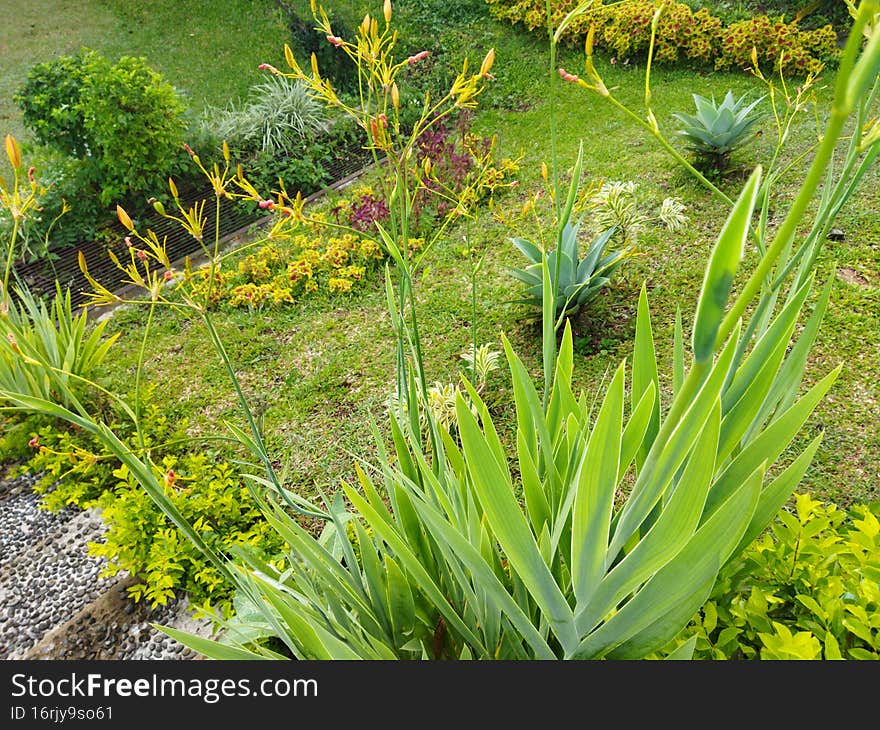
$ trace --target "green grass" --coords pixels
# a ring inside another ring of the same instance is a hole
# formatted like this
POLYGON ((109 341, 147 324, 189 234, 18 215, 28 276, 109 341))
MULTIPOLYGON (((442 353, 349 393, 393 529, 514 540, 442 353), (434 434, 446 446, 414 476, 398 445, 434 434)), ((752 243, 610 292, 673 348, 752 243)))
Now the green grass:
POLYGON ((191 111, 198 113, 208 104, 222 106, 245 95, 251 85, 262 79, 257 67, 262 62, 280 64, 283 60, 283 44, 288 41, 288 32, 281 14, 273 3, 260 0, 226 0, 222 2, 159 0, 148 3, 135 3, 124 0, 84 0, 74 3, 60 3, 49 0, 30 0, 26 3, 0 0, 0 52, 4 60, 0 67, 0 133, 12 133, 21 143, 30 140, 12 96, 33 65, 75 52, 85 45, 114 60, 123 55, 141 56, 184 93, 191 111))
MULTIPOLYGON (((290 465, 293 485, 310 494, 352 477, 353 455, 369 456, 374 452, 366 421, 384 422, 384 402, 392 387, 394 343, 380 275, 354 296, 308 300, 294 306, 256 312, 220 311, 216 321, 247 394, 258 410, 273 454, 290 465)), ((585 139, 585 174, 589 180, 634 180, 648 202, 674 195, 685 201, 691 225, 676 235, 649 229, 642 234, 639 256, 627 264, 598 300, 573 321, 577 352, 576 384, 590 393, 598 392, 606 375, 631 352, 637 294, 644 281, 649 291, 658 350, 671 373, 672 329, 676 307, 692 314, 708 253, 723 221, 724 211, 715 198, 683 174, 647 134, 597 96, 570 85, 558 84, 557 121, 561 170, 572 164, 579 139, 585 139)), ((807 370, 808 384, 843 362, 838 383, 805 426, 803 440, 824 429, 826 440, 801 489, 842 504, 880 499, 880 410, 878 406, 880 306, 880 226, 875 209, 880 174, 874 169, 837 223, 847 234, 843 241, 827 241, 819 262, 819 281, 836 278, 831 303, 807 370)), ((523 264, 507 237, 513 234, 484 210, 473 223, 453 229, 431 256, 430 268, 417 286, 428 381, 456 382, 460 368, 459 353, 471 343, 469 266, 459 253, 464 235, 487 255, 478 282, 478 341, 499 343, 504 332, 536 376, 540 373, 540 332, 524 308, 510 303, 519 289, 505 268, 523 264)), ((516 209, 540 182, 540 162, 550 159, 548 103, 538 93, 548 75, 546 52, 535 38, 484 19, 473 37, 458 40, 477 64, 490 43, 497 48, 495 72, 503 90, 487 94, 475 125, 482 134, 496 134, 502 154, 523 155, 520 188, 495 202, 516 209)), ((190 419, 193 437, 222 432, 224 419, 239 419, 232 388, 199 320, 163 311, 150 337, 145 378, 160 383, 169 413, 190 419)), ((691 93, 762 92, 755 80, 745 74, 656 69, 652 75, 655 112, 662 128, 673 129, 671 113, 692 108, 691 93)), ((121 309, 111 319, 110 330, 123 332, 105 376, 108 383, 123 393, 132 386, 145 317, 143 310, 121 309)), ((741 171, 722 185, 732 197, 752 165, 766 162, 772 148, 772 126, 767 119, 764 136, 733 156, 741 171)), ((601 71, 623 101, 638 108, 643 90, 642 69, 601 64, 601 71)), ((502 431, 511 432, 510 389, 504 371, 494 373, 489 384, 502 431)), ((814 119, 805 114, 793 135, 792 155, 815 136, 814 119)), ((777 191, 779 205, 796 191, 805 166, 796 166, 777 191)), ((819 91, 820 115, 827 112, 830 90, 819 91)), ((563 64, 577 72, 581 60, 564 53, 563 64)), ((377 10, 379 3, 348 3, 348 8, 377 10)))

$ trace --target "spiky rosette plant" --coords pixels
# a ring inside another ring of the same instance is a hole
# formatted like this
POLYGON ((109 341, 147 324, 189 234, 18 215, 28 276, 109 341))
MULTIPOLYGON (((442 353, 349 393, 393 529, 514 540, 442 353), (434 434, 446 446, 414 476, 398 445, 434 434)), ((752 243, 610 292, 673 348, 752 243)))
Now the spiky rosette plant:
POLYGON ((682 112, 672 114, 682 125, 678 133, 684 140, 687 147, 714 170, 722 174, 729 165, 731 153, 744 146, 755 137, 754 131, 761 118, 756 111, 758 104, 763 100, 764 96, 747 103, 747 93, 736 99, 732 92, 728 91, 720 102, 716 102, 715 97, 707 98, 697 94, 692 95, 696 110, 694 114, 682 112))

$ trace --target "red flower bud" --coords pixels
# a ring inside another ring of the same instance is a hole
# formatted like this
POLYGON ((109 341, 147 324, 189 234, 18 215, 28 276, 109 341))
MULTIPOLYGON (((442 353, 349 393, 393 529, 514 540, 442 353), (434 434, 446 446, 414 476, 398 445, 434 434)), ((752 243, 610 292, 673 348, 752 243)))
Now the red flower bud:
POLYGON ((39 436, 34 436, 28 443, 29 446, 33 448, 40 448, 39 440, 39 436))
POLYGON ((185 150, 192 158, 193 156, 194 158, 195 154, 191 147, 186 143, 185 142, 183 146, 185 150))
POLYGON ((579 81, 579 77, 576 75, 568 73, 564 69, 560 67, 558 70, 559 74, 563 80, 570 82, 575 82, 579 81))
POLYGON ((165 482, 167 487, 173 487, 176 479, 176 475, 173 469, 169 469, 169 470, 165 477, 165 482))
POLYGON ((164 277, 165 282, 167 282, 171 280, 173 276, 172 272, 169 270, 165 272, 164 277))
POLYGON ((130 236, 127 236, 124 238, 124 242, 127 247, 131 247, 133 244, 130 236))
POLYGON ((419 61, 423 60, 429 56, 429 53, 426 49, 414 55, 407 58, 407 64, 413 64, 419 61))
POLYGON ((27 176, 30 182, 35 182, 35 168, 32 164, 27 171, 27 176))
POLYGON ((142 261, 146 261, 147 257, 146 253, 142 250, 138 249, 136 253, 137 257, 142 261))
POLYGON ((259 70, 267 70, 276 75, 280 73, 275 67, 267 63, 259 64, 259 70))
POLYGON ((343 40, 336 36, 330 35, 326 36, 327 41, 336 47, 339 47, 343 45, 343 40))

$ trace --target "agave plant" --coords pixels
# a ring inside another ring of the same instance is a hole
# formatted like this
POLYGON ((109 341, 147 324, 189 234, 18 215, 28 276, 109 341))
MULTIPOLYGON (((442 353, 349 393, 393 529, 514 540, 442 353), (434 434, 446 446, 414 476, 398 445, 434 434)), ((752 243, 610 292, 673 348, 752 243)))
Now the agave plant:
POLYGON ((617 228, 607 229, 594 238, 584 256, 580 258, 578 237, 581 221, 566 223, 562 233, 560 245, 549 252, 531 242, 519 237, 510 238, 511 243, 531 262, 525 269, 509 268, 510 274, 526 285, 522 298, 516 302, 533 306, 540 311, 542 307, 544 282, 542 272, 545 267, 550 270, 550 283, 558 329, 566 317, 574 314, 597 295, 603 286, 609 282, 613 273, 629 253, 628 249, 605 251, 617 228))
POLYGON ((705 159, 717 172, 724 172, 728 165, 731 153, 749 142, 754 136, 750 134, 760 120, 760 116, 755 112, 757 105, 763 100, 763 96, 747 104, 746 100, 747 94, 743 94, 739 99, 735 99, 732 92, 728 91, 719 105, 712 96, 711 100, 697 94, 692 94, 696 109, 696 114, 680 113, 673 114, 683 125, 678 134, 686 140, 686 145, 699 157, 705 159))

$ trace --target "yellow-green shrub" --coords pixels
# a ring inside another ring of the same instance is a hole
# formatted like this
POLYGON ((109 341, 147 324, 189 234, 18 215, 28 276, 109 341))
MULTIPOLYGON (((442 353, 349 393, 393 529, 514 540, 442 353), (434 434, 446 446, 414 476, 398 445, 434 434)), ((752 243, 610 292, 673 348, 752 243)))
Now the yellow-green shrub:
POLYGON ((795 510, 782 510, 771 528, 722 571, 711 597, 680 638, 698 637, 694 659, 880 659, 880 504, 855 506, 847 511, 831 503, 824 504, 806 495, 795 495, 795 510))

